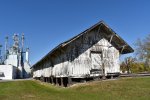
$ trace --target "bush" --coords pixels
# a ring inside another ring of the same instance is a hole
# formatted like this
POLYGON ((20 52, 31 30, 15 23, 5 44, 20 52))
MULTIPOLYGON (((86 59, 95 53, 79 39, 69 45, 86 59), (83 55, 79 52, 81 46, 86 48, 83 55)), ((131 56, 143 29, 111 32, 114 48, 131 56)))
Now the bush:
MULTIPOLYGON (((146 65, 142 62, 132 62, 130 65, 130 69, 129 69, 131 73, 136 73, 143 72, 147 71, 145 72, 150 72, 150 67, 144 66, 146 65)), ((128 69, 125 63, 123 61, 120 66, 120 68, 123 73, 127 71, 128 71, 128 69)))

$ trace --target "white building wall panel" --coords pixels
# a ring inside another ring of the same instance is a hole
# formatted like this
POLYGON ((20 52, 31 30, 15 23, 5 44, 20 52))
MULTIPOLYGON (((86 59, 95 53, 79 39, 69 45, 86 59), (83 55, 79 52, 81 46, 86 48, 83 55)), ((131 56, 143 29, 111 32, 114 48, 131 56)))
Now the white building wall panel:
POLYGON ((44 68, 43 71, 43 77, 49 77, 50 72, 49 74, 49 68, 44 68))
POLYGON ((17 55, 9 55, 7 60, 5 62, 6 65, 12 65, 17 67, 18 65, 18 60, 17 55))
POLYGON ((14 66, 10 65, 0 65, 0 79, 5 80, 10 80, 16 78, 16 74, 15 71, 16 73, 16 68, 14 66))
MULTIPOLYGON (((95 68, 93 67, 94 63, 91 56, 92 52, 101 52, 101 57, 103 58, 97 57, 96 58, 97 60, 95 61, 98 61, 100 66, 96 68, 102 69, 104 66, 105 75, 107 75, 107 73, 115 73, 120 72, 119 57, 119 51, 106 39, 98 33, 94 33, 96 32, 94 31, 83 36, 72 43, 68 47, 61 51, 62 50, 57 51, 51 59, 53 59, 52 63, 53 63, 54 66, 51 71, 49 71, 50 69, 45 68, 42 73, 43 76, 47 76, 52 75, 56 77, 68 76, 79 77, 90 75, 90 71, 95 68)), ((39 74, 36 75, 40 76, 39 74)), ((44 66, 46 65, 44 64, 43 64, 44 66)))

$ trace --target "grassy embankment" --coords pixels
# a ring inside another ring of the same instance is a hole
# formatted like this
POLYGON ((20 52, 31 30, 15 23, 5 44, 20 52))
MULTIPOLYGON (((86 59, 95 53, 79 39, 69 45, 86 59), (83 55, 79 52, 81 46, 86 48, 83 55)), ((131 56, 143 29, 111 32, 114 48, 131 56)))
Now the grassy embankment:
POLYGON ((0 100, 150 100, 150 77, 146 77, 144 78, 130 78, 122 79, 111 81, 107 81, 91 82, 86 84, 82 84, 67 88, 63 88, 54 86, 47 83, 43 83, 36 81, 31 81, 33 80, 27 81, 22 81, 10 82, 0 83, 0 100))

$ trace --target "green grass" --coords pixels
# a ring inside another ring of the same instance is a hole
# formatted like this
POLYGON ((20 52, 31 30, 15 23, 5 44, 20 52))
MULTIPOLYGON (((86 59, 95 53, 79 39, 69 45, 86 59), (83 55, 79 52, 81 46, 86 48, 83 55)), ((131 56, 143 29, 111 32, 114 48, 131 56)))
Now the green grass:
POLYGON ((128 78, 111 81, 106 81, 92 82, 85 84, 78 85, 68 88, 63 88, 54 86, 46 83, 42 83, 37 81, 27 80, 29 81, 20 81, 10 82, 0 83, 0 100, 150 100, 150 77, 146 77, 144 78, 128 78))

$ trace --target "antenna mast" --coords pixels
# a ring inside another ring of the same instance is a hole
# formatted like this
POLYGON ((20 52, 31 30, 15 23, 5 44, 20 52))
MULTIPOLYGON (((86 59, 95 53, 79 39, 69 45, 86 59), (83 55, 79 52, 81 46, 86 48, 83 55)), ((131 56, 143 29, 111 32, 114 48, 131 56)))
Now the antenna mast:
POLYGON ((22 33, 22 38, 21 36, 22 44, 22 51, 23 53, 24 45, 24 39, 25 41, 24 33, 22 33))
POLYGON ((13 47, 13 52, 16 54, 18 54, 19 50, 19 35, 18 34, 14 34, 13 39, 14 42, 13 47))
POLYGON ((7 59, 8 46, 8 36, 6 36, 5 39, 5 59, 7 59))

